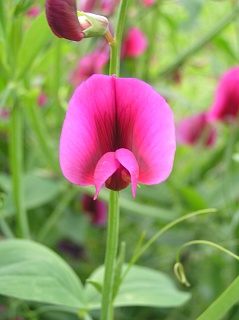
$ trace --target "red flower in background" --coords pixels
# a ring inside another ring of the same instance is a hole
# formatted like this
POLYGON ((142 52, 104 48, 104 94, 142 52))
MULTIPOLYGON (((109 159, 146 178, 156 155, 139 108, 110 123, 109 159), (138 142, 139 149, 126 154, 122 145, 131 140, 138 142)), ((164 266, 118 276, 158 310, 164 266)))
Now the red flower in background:
POLYGON ((106 224, 107 216, 107 207, 106 203, 100 200, 94 200, 93 197, 90 196, 86 194, 84 194, 82 198, 82 208, 84 212, 88 214, 92 223, 93 224, 99 226, 103 226, 106 224))
POLYGON ((218 85, 215 96, 214 102, 209 111, 208 112, 208 119, 212 121, 231 121, 239 116, 239 67, 235 67, 228 70, 221 78, 218 85))
POLYGON ((206 113, 202 113, 184 119, 180 122, 177 128, 177 141, 181 144, 192 145, 196 144, 201 143, 206 146, 211 146, 214 144, 216 135, 215 131, 211 124, 207 121, 207 115, 206 113))
POLYGON ((175 140, 175 129, 172 111, 164 99, 150 86, 142 81, 131 78, 115 78, 114 76, 94 75, 80 85, 75 91, 70 101, 62 130, 60 142, 60 163, 63 174, 71 183, 83 186, 95 185, 96 191, 94 198, 95 200, 104 183, 107 188, 114 190, 120 190, 125 188, 132 182, 132 196, 136 197, 136 189, 139 182, 149 185, 161 183, 168 177, 172 170, 176 145, 175 140))

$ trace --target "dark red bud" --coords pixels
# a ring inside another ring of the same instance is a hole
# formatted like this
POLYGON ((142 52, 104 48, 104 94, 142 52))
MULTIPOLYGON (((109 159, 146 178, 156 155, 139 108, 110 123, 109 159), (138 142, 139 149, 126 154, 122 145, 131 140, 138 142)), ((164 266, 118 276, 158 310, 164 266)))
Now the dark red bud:
POLYGON ((83 30, 78 20, 76 5, 75 0, 46 0, 45 4, 47 21, 54 34, 59 38, 63 38, 74 41, 80 41, 84 36, 83 30))

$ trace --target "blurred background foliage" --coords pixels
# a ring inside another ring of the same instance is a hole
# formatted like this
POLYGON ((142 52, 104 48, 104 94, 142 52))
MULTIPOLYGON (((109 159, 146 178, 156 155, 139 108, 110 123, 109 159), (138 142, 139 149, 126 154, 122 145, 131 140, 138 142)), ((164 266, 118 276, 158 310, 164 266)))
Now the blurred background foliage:
MULTIPOLYGON (((44 11, 44 1, 20 0, 0 1, 0 192, 1 199, 0 214, 0 233, 3 238, 21 236, 17 212, 26 210, 29 221, 29 233, 31 238, 52 248, 67 260, 84 281, 95 268, 104 262, 106 228, 105 223, 98 224, 94 219, 95 209, 84 209, 82 198, 85 193, 93 195, 93 189, 73 186, 65 180, 60 171, 58 161, 58 148, 60 132, 68 102, 74 89, 71 76, 81 58, 102 46, 101 39, 85 39, 79 43, 56 38, 51 32, 46 22, 44 11), (36 16, 29 14, 29 10, 36 7, 40 10, 36 16)), ((173 271, 177 250, 188 240, 205 239, 218 243, 238 254, 239 209, 238 205, 239 149, 237 124, 216 124, 216 143, 208 148, 202 143, 191 145, 178 145, 173 172, 167 181, 157 186, 142 186, 138 188, 136 200, 132 198, 130 187, 121 192, 121 210, 120 241, 126 241, 126 261, 130 259, 141 234, 146 230, 146 239, 151 238, 166 223, 195 210, 217 207, 217 213, 193 218, 173 228, 155 242, 139 260, 139 264, 163 271, 176 281, 173 271)), ((158 0, 151 6, 144 6, 141 0, 130 0, 126 19, 125 34, 130 27, 137 27, 144 33, 148 43, 146 50, 137 57, 124 57, 121 62, 121 77, 138 77, 149 83, 166 98, 173 110, 176 124, 183 118, 208 110, 212 104, 219 77, 228 69, 239 64, 239 10, 237 1, 195 0, 162 1, 158 0)), ((192 293, 192 299, 186 304, 178 309, 128 308, 117 309, 116 319, 172 320, 195 319, 232 281, 238 275, 239 263, 210 247, 194 245, 185 249, 182 261, 191 287, 185 288, 177 282, 177 287, 192 293)), ((56 312, 49 312, 38 316, 32 311, 40 306, 29 304, 11 298, 1 297, 0 319, 66 319, 73 320, 77 317, 56 312)), ((239 318, 239 309, 236 305, 224 319, 235 320, 239 318)), ((98 197, 102 200, 107 200, 108 192, 104 189, 98 197)), ((109 16, 113 31, 117 5, 115 12, 109 16)), ((100 72, 107 74, 109 68, 107 63, 100 72)))

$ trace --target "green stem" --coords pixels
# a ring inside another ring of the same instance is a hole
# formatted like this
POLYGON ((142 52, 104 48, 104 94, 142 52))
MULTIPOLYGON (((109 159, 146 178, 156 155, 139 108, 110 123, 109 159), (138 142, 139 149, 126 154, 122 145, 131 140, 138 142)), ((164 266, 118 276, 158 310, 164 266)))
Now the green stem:
MULTIPOLYGON (((111 190, 110 191, 109 208, 108 221, 107 240, 105 258, 105 269, 103 286, 102 297, 101 313, 100 320, 113 320, 114 316, 114 306, 113 308, 114 292, 115 268, 118 244, 119 224, 119 193, 111 190)), ((120 74, 120 63, 121 45, 123 30, 125 16, 126 14, 127 0, 121 0, 116 24, 115 33, 115 37, 114 42, 110 44, 111 48, 109 75, 114 75, 119 78, 120 74)))
POLYGON ((115 41, 111 46, 110 66, 109 71, 109 75, 116 75, 116 77, 120 77, 120 62, 121 46, 122 38, 124 23, 126 12, 127 4, 127 0, 121 0, 117 19, 115 31, 115 41))
POLYGON ((29 230, 28 219, 24 201, 24 186, 22 170, 23 164, 23 139, 22 135, 23 131, 22 122, 22 114, 21 109, 18 104, 18 99, 19 98, 15 97, 15 103, 11 113, 10 138, 10 158, 12 178, 13 188, 13 192, 16 210, 17 221, 18 227, 18 235, 23 238, 30 238, 29 230))
POLYGON ((164 76, 176 70, 190 57, 195 53, 202 48, 210 41, 219 33, 232 21, 238 17, 239 9, 239 4, 236 4, 232 12, 229 13, 229 15, 217 24, 214 29, 213 29, 207 34, 199 40, 196 44, 192 46, 187 50, 180 56, 170 65, 161 71, 159 75, 164 76))
POLYGON ((151 239, 149 239, 143 247, 135 253, 128 265, 123 275, 122 274, 122 278, 121 282, 122 282, 128 273, 133 264, 137 263, 136 262, 143 253, 161 236, 167 231, 171 228, 180 223, 188 219, 202 214, 213 213, 217 211, 216 209, 204 209, 206 210, 201 210, 194 212, 190 213, 179 218, 175 220, 168 224, 157 232, 151 239))
POLYGON ((113 303, 113 293, 115 273, 115 263, 117 252, 118 244, 119 222, 119 193, 111 190, 110 192, 108 222, 107 241, 105 259, 105 268, 103 290, 102 295, 101 320, 112 320, 114 312, 113 303))
POLYGON ((235 259, 239 261, 239 256, 235 254, 221 246, 213 242, 205 240, 192 240, 194 241, 190 241, 181 246, 179 250, 178 250, 176 262, 180 262, 180 257, 182 252, 186 247, 197 244, 202 244, 211 246, 225 253, 226 253, 235 259))

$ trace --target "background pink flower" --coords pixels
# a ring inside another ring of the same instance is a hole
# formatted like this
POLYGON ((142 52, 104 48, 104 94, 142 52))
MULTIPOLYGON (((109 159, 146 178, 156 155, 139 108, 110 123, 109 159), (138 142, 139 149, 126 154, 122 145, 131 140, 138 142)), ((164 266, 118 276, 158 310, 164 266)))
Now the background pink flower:
POLYGON ((70 81, 74 86, 78 86, 80 83, 88 78, 92 75, 101 73, 104 67, 107 63, 109 60, 109 52, 108 47, 107 47, 102 50, 98 49, 91 53, 81 58, 78 64, 76 69, 72 72, 70 77, 70 81))
POLYGON ((142 0, 143 5, 146 6, 150 6, 156 3, 156 0, 142 0))
POLYGON ((123 43, 122 46, 122 57, 136 57, 144 53, 147 47, 148 43, 147 39, 141 30, 137 28, 130 28, 127 33, 123 43))
POLYGON ((41 12, 40 6, 39 8, 36 4, 35 6, 34 6, 28 10, 26 11, 26 15, 30 17, 30 18, 34 18, 38 16, 41 12))
POLYGON ((202 144, 207 146, 211 146, 214 144, 216 135, 215 131, 211 124, 207 121, 207 117, 206 113, 201 113, 196 115, 186 118, 180 122, 177 128, 177 140, 180 144, 193 145, 198 143, 202 143, 202 144))
POLYGON ((63 174, 70 182, 83 186, 90 185, 95 185, 96 190, 95 199, 104 183, 109 189, 120 190, 132 183, 132 192, 135 197, 138 182, 150 185, 159 183, 167 179, 172 169, 176 144, 175 139, 175 131, 173 114, 170 108, 162 97, 150 86, 142 81, 131 78, 115 78, 114 76, 94 75, 80 85, 75 91, 70 101, 68 109, 63 126, 60 142, 60 163, 63 174))
POLYGON ((84 212, 89 215, 90 218, 92 223, 98 226, 103 226, 106 224, 107 216, 107 207, 106 203, 100 200, 94 200, 93 197, 87 194, 83 194, 82 199, 82 206, 83 212, 84 212))
POLYGON ((238 117, 239 113, 239 67, 235 67, 228 70, 222 77, 219 82, 216 92, 214 102, 212 106, 208 112, 208 119, 214 121, 230 121, 238 117))
POLYGON ((46 94, 42 92, 38 95, 37 100, 37 102, 39 107, 43 107, 47 105, 48 101, 48 98, 46 94))

